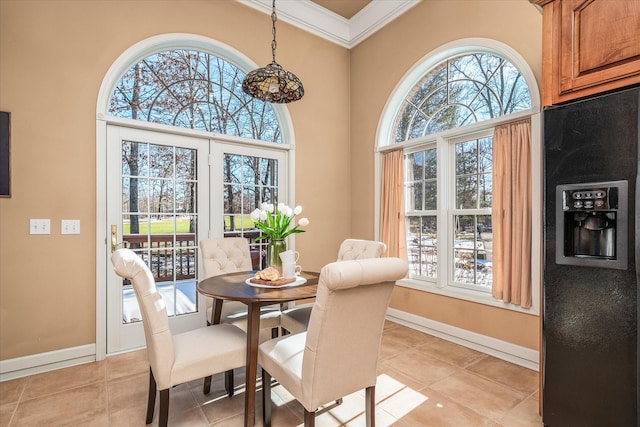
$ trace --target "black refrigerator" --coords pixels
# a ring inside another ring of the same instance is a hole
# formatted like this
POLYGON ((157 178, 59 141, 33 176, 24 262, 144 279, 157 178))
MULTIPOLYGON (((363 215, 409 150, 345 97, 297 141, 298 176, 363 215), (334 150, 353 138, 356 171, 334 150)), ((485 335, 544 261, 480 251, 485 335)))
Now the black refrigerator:
POLYGON ((543 317, 542 327, 543 424, 550 427, 631 427, 640 425, 638 311, 640 294, 638 290, 639 275, 637 270, 640 238, 640 204, 636 196, 639 187, 638 172, 640 88, 634 87, 566 104, 543 109, 544 197, 543 317))

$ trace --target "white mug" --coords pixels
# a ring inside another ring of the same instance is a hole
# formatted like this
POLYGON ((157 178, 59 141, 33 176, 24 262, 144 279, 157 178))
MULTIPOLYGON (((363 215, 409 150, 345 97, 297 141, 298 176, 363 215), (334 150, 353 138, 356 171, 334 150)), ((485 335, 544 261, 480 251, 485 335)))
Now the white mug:
POLYGON ((289 279, 291 278, 295 278, 301 273, 302 269, 302 267, 294 262, 291 262, 287 263, 283 263, 282 266, 282 274, 283 278, 289 279))
POLYGON ((283 263, 291 263, 291 262, 295 263, 298 261, 299 257, 299 252, 291 250, 287 250, 280 253, 279 256, 283 263))

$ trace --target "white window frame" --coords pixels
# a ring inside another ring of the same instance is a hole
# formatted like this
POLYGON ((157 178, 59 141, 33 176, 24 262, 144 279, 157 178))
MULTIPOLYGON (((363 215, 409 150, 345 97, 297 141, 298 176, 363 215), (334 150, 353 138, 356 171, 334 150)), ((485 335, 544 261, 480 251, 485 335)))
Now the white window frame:
POLYGON ((542 257, 542 168, 540 100, 539 90, 533 73, 524 59, 511 47, 495 40, 472 38, 458 40, 444 45, 425 55, 399 81, 388 100, 380 120, 377 132, 375 197, 376 207, 375 212, 376 238, 379 231, 381 198, 380 193, 381 153, 402 148, 405 153, 422 150, 435 142, 438 152, 438 206, 437 210, 438 232, 437 248, 439 256, 437 280, 409 278, 396 282, 399 286, 496 307, 536 315, 540 315, 540 300, 542 257), (455 190, 453 141, 475 137, 483 132, 488 132, 498 125, 530 117, 532 132, 532 265, 531 271, 532 289, 532 306, 528 309, 494 299, 491 293, 451 285, 453 273, 452 223, 453 213, 448 209, 455 190), (452 129, 407 142, 395 143, 394 126, 395 118, 409 90, 415 86, 425 74, 447 58, 473 52, 485 52, 500 55, 514 64, 522 74, 529 88, 531 99, 531 109, 477 123, 464 127, 452 129), (446 262, 441 261, 440 254, 447 254, 446 262), (443 164, 450 172, 444 175, 443 164))

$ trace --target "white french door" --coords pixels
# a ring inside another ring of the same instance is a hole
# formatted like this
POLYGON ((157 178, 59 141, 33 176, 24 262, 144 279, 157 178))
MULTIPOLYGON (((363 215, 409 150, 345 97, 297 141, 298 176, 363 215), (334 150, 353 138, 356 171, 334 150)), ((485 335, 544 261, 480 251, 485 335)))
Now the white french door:
MULTIPOLYGON (((198 277, 198 242, 207 235, 209 224, 209 177, 208 162, 210 142, 206 139, 114 126, 107 126, 107 219, 108 235, 115 239, 118 246, 132 249, 146 262, 153 274, 170 316, 170 328, 176 333, 202 326, 206 323, 204 301, 195 290, 198 277)), ((112 269, 107 269, 107 354, 115 353, 145 346, 140 312, 131 284, 117 276, 112 269)))
MULTIPOLYGON (((289 176, 287 150, 280 147, 273 148, 257 147, 211 139, 108 125, 107 130, 106 202, 107 210, 106 226, 108 237, 114 229, 117 246, 130 248, 143 258, 153 273, 169 314, 172 332, 177 333, 206 325, 206 301, 196 290, 196 282, 201 279, 199 241, 208 237, 243 236, 248 238, 253 252, 261 258, 265 242, 254 242, 258 234, 250 220, 250 213, 263 202, 287 201, 289 176)), ((107 268, 106 299, 106 354, 112 354, 142 347, 146 344, 139 309, 130 284, 116 275, 111 268, 107 268)))

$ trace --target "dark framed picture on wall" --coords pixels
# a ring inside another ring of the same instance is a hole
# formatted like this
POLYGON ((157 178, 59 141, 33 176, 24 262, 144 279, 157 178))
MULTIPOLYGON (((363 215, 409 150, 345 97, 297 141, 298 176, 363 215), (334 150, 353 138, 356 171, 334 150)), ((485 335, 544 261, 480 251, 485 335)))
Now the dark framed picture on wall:
POLYGON ((10 112, 0 112, 0 197, 11 197, 10 162, 10 112))

